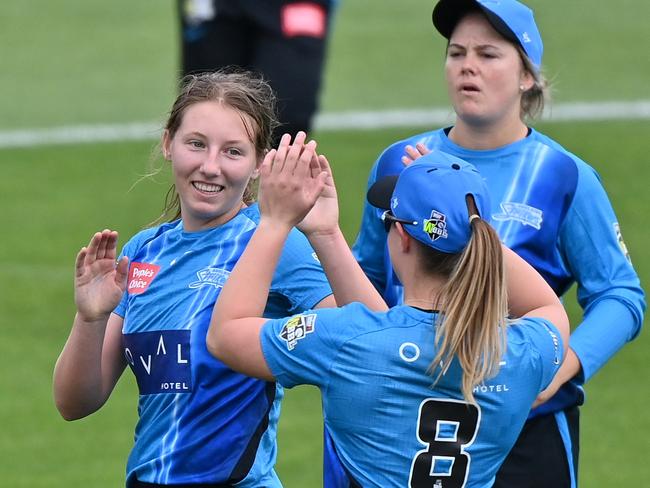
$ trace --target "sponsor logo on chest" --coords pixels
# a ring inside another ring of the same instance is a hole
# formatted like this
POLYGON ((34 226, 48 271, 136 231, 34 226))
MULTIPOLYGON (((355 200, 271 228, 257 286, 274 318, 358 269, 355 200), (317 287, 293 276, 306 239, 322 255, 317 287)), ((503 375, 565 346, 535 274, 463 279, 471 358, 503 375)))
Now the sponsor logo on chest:
POLYGON ((160 266, 152 264, 146 263, 132 262, 130 266, 127 287, 128 293, 134 295, 144 293, 150 285, 160 270, 160 266))
POLYGON ((192 389, 191 376, 190 351, 191 330, 164 330, 151 332, 124 334, 124 354, 127 362, 135 374, 141 395, 160 393, 179 393, 188 392, 192 389))

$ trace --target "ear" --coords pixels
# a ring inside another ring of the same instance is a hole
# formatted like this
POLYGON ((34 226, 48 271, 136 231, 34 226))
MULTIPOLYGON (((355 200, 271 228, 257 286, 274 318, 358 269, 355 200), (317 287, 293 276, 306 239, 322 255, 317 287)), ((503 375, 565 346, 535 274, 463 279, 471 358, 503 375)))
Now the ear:
POLYGON ((166 161, 171 161, 171 139, 170 134, 168 129, 164 129, 161 139, 161 147, 163 156, 166 161))
POLYGON ((403 253, 409 253, 412 246, 412 238, 404 229, 400 222, 396 222, 394 225, 395 229, 399 236, 401 249, 403 253))
POLYGON ((253 180, 257 179, 260 175, 260 171, 262 163, 263 163, 264 157, 268 151, 265 151, 264 156, 261 156, 263 157, 257 159, 255 168, 254 169, 251 174, 251 179, 253 180))
POLYGON ((523 69, 520 77, 520 81, 519 85, 520 87, 520 91, 523 92, 530 90, 534 86, 535 82, 533 75, 527 70, 523 69))

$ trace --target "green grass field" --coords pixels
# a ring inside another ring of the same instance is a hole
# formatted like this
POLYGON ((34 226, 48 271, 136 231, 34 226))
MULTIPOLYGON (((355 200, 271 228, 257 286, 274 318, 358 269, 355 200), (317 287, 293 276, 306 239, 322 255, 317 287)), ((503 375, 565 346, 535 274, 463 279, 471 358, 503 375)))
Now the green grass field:
MULTIPOLYGON (((0 149, 0 194, 3 204, 0 255, 0 355, 4 364, 0 382, 0 417, 4 422, 0 443, 0 485, 10 487, 121 487, 136 416, 136 388, 130 373, 126 373, 106 406, 92 417, 68 424, 59 417, 51 398, 51 375, 54 362, 67 336, 73 315, 72 274, 75 254, 95 230, 107 227, 119 230, 124 240, 158 216, 168 183, 167 174, 134 184, 148 169, 154 141, 42 146, 18 149, 0 149)), ((9 0, 2 5, 0 43, 5 47, 0 75, 0 130, 94 123, 162 120, 173 96, 176 68, 176 28, 172 1, 55 2, 9 0)), ((445 89, 440 76, 443 44, 430 27, 431 1, 341 0, 332 41, 322 106, 328 111, 445 105, 445 89)), ((646 98, 650 64, 645 52, 650 4, 642 0, 622 0, 615 4, 598 4, 585 0, 532 0, 546 43, 546 73, 555 80, 557 101, 633 100, 646 98)), ((642 333, 587 384, 587 403, 582 409, 581 486, 646 486, 650 477, 650 416, 645 403, 650 390, 647 354, 650 344, 647 333, 642 333)), ((650 277, 648 211, 650 200, 646 187, 650 179, 650 121, 633 121, 538 124, 539 128, 591 163, 600 173, 616 209, 633 262, 645 285, 650 277)), ((350 241, 356 233, 368 169, 381 149, 396 139, 427 128, 315 133, 321 149, 332 161, 339 188, 343 229, 350 241)), ((278 469, 287 488, 321 486, 321 416, 318 391, 305 387, 288 391, 280 424, 278 469)), ((580 320, 573 298, 568 300, 573 322, 580 320)))

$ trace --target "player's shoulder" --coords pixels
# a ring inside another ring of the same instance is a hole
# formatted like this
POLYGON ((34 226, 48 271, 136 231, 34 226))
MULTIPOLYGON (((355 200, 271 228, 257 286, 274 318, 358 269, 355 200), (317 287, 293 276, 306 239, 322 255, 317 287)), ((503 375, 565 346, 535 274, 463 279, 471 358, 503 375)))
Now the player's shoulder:
POLYGON ((519 351, 518 354, 532 354, 536 356, 543 352, 554 349, 556 357, 560 357, 562 345, 560 332, 553 323, 543 318, 537 317, 526 317, 518 319, 509 326, 507 330, 507 348, 514 352, 519 351))
POLYGON ((128 255, 136 251, 154 240, 168 234, 178 232, 181 225, 182 225, 179 219, 171 222, 167 222, 140 230, 129 239, 124 246, 124 254, 128 255))
POLYGON ((385 318, 388 312, 383 312, 373 311, 365 305, 359 302, 353 302, 340 307, 318 309, 314 311, 321 321, 328 324, 331 330, 335 329, 348 340, 357 336, 376 331, 385 326, 385 318))
POLYGON ((581 178, 594 178, 598 180, 601 179, 595 169, 580 157, 566 148, 558 142, 546 135, 538 131, 533 130, 531 135, 534 142, 545 147, 546 151, 551 155, 561 159, 565 164, 569 164, 575 167, 575 169, 581 178))

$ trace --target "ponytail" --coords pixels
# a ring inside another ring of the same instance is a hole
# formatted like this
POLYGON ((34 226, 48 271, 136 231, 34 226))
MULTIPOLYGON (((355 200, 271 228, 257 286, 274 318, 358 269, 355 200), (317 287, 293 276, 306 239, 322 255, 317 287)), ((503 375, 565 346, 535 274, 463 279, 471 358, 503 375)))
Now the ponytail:
POLYGON ((438 315, 435 339, 437 353, 429 368, 430 373, 437 371, 436 384, 445 373, 456 356, 463 371, 462 382, 462 392, 467 401, 474 402, 473 388, 497 373, 500 361, 506 346, 506 331, 508 307, 504 265, 501 245, 498 235, 488 222, 473 216, 478 213, 472 197, 468 194, 467 201, 472 217, 470 223, 472 230, 470 240, 462 253, 455 255, 457 260, 438 296, 436 308, 443 306, 445 310, 438 315))

